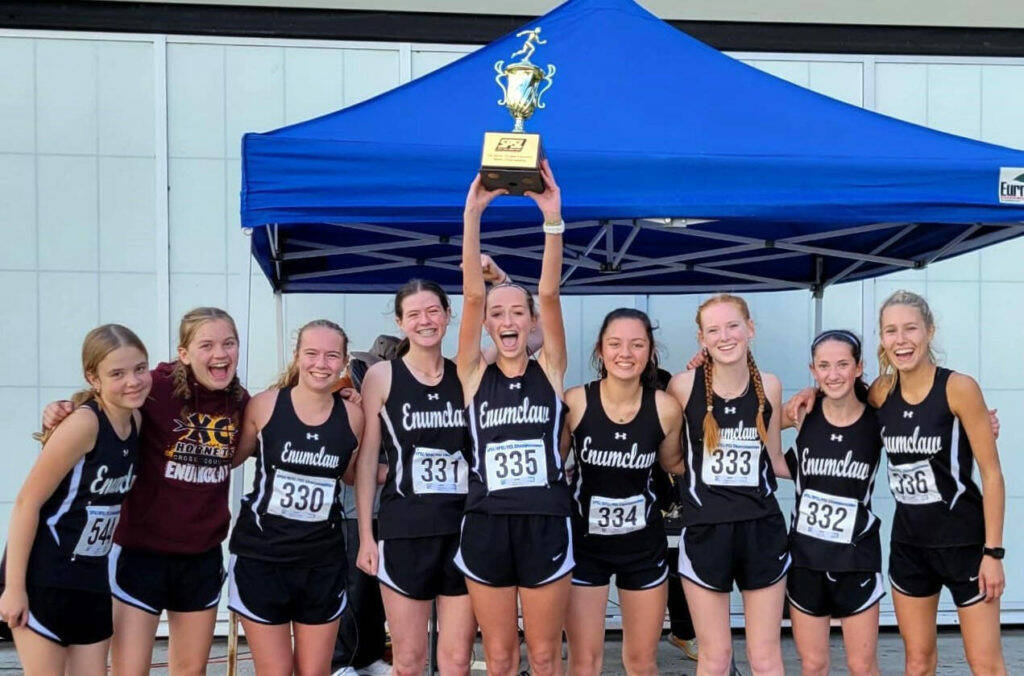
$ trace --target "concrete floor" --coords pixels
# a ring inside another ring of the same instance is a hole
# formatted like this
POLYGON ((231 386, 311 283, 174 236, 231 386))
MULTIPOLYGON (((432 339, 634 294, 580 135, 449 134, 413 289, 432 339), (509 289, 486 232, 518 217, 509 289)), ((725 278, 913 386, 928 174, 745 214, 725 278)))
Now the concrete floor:
MULTIPOLYGON (((960 635, 954 628, 939 632, 939 675, 956 675, 969 673, 964 660, 960 635)), ((902 674, 903 660, 902 646, 898 633, 884 630, 880 637, 879 658, 881 674, 902 674)), ((1024 674, 1024 628, 1004 628, 1003 642, 1009 674, 1024 674)), ((663 641, 659 649, 659 663, 662 674, 673 675, 694 674, 695 663, 684 659, 678 650, 663 641)), ((610 634, 606 643, 605 674, 624 674, 619 658, 621 648, 618 634, 610 634)), ((226 674, 226 641, 218 638, 213 648, 208 673, 215 675, 226 674)), ((17 673, 21 671, 13 645, 4 642, 0 647, 0 673, 17 673)), ((791 635, 785 633, 783 637, 783 650, 787 674, 799 674, 799 664, 791 635)), ((841 635, 834 630, 831 639, 833 673, 840 674, 845 672, 841 635)), ((166 674, 166 641, 158 641, 154 656, 153 676, 166 674)), ((742 674, 750 674, 745 658, 742 635, 736 635, 734 645, 737 658, 737 667, 742 674)), ((240 656, 238 673, 247 675, 255 673, 244 640, 239 648, 240 656)), ((473 674, 484 674, 482 662, 478 662, 479 670, 474 667, 473 674)), ((479 643, 476 650, 478 660, 483 655, 479 643)))

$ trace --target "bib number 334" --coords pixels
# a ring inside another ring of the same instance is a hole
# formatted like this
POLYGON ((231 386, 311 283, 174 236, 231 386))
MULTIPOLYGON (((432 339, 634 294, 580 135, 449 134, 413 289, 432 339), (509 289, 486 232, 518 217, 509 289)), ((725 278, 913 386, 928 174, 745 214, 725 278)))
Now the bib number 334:
POLYGON ((544 487, 547 483, 547 471, 545 447, 542 439, 514 440, 488 443, 485 450, 486 462, 487 484, 489 491, 528 487, 544 487))

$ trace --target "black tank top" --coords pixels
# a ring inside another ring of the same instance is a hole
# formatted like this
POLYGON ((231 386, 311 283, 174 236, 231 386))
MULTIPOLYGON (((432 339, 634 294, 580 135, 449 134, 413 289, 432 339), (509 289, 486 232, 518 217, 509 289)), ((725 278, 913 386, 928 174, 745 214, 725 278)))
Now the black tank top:
POLYGON ((279 390, 271 417, 259 434, 256 456, 256 471, 252 490, 244 496, 230 542, 230 551, 235 554, 272 562, 314 564, 344 556, 344 541, 339 482, 357 446, 357 439, 350 426, 344 402, 338 394, 333 395, 333 409, 324 424, 308 426, 297 417, 291 397, 292 387, 279 390))
POLYGON ((469 465, 466 450, 466 427, 462 388, 453 362, 444 359, 442 379, 435 385, 424 385, 413 376, 402 358, 391 360, 391 384, 388 398, 380 412, 382 443, 389 467, 386 481, 382 490, 378 517, 381 538, 419 537, 454 533, 458 531, 468 488, 469 465))
POLYGON ((559 451, 559 441, 564 421, 564 405, 537 362, 529 359, 524 375, 512 378, 506 377, 494 363, 486 367, 477 392, 468 406, 468 422, 472 447, 472 463, 465 511, 495 514, 524 514, 570 516, 570 500, 559 451))
POLYGON ((632 421, 621 424, 611 421, 603 408, 600 395, 600 380, 585 384, 586 411, 572 434, 572 448, 575 460, 575 470, 570 488, 573 500, 572 510, 574 537, 581 546, 605 548, 627 547, 637 549, 654 546, 653 542, 665 543, 665 534, 660 510, 656 506, 652 469, 657 464, 659 447, 665 436, 658 416, 654 388, 643 388, 640 408, 632 421))
MULTIPOLYGON (((679 484, 683 503, 682 518, 683 526, 732 522, 759 518, 780 512, 775 496, 776 480, 767 451, 757 432, 758 401, 752 381, 742 396, 727 401, 713 393, 712 413, 721 431, 719 448, 708 454, 703 449, 703 422, 706 411, 704 369, 702 365, 696 370, 692 391, 685 410, 687 443, 687 474, 679 484)), ((767 399, 764 403, 763 419, 766 429, 773 411, 767 399)))
POLYGON ((897 503, 892 531, 892 541, 932 547, 983 544, 985 539, 982 494, 972 478, 973 454, 968 438, 959 421, 950 409, 947 397, 947 383, 952 371, 937 366, 931 389, 922 402, 913 406, 904 401, 898 381, 878 411, 887 458, 890 488, 897 503))
POLYGON ((138 433, 133 416, 129 436, 124 440, 120 439, 96 401, 83 403, 95 413, 99 424, 95 446, 77 462, 40 509, 38 527, 29 560, 27 582, 35 585, 103 592, 108 591, 107 559, 125 495, 132 487, 137 476, 138 458, 138 433))
POLYGON ((880 520, 871 512, 871 498, 882 447, 879 424, 874 409, 867 405, 856 423, 838 428, 828 422, 822 410, 822 400, 819 396, 797 435, 795 448, 788 450, 786 457, 795 486, 795 497, 790 534, 790 548, 794 565, 819 571, 881 571, 880 520))

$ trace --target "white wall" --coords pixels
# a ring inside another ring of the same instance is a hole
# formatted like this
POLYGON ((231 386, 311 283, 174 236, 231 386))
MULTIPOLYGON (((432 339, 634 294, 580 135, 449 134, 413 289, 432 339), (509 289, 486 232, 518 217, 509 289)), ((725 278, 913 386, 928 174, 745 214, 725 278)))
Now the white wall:
MULTIPOLYGON (((0 533, 5 533, 11 503, 38 449, 30 438, 42 404, 80 387, 79 345, 84 332, 100 322, 119 321, 136 329, 156 360, 170 356, 178 317, 199 303, 225 307, 235 316, 249 349, 248 384, 257 391, 272 380, 276 367, 274 303, 267 282, 249 264, 248 241, 239 228, 239 151, 242 132, 267 130, 350 105, 436 68, 468 51, 466 47, 0 31, 0 210, 5 246, 0 249, 0 286, 7 302, 0 319, 0 437, 6 455, 0 480, 0 533)), ((871 338, 877 305, 892 290, 903 287, 926 293, 935 308, 948 365, 978 377, 992 406, 1000 407, 1004 425, 1001 440, 1008 490, 1007 524, 1024 519, 1024 487, 1015 477, 1024 464, 1015 451, 1024 439, 1018 413, 1024 406, 1024 355, 1016 349, 1024 310, 1024 241, 1017 240, 924 269, 827 290, 823 325, 854 328, 871 338)), ((771 73, 851 103, 947 131, 1024 149, 1024 59, 1010 60, 743 54, 738 56, 771 73)), ((812 300, 803 291, 750 295, 758 333, 755 348, 759 364, 781 376, 788 394, 807 383, 806 352, 813 326, 812 300)), ((365 348, 378 333, 393 331, 387 295, 294 295, 282 303, 289 336, 307 320, 324 315, 343 323, 357 349, 365 348)), ((644 297, 564 298, 571 364, 567 383, 589 378, 588 357, 603 312, 618 306, 644 304, 644 297)), ((678 369, 695 349, 693 312, 703 296, 650 297, 669 368, 678 369)), ((1024 575, 1010 565, 1005 609, 1024 611, 1024 575)), ((1011 526, 1005 539, 1012 556, 1024 550, 1024 538, 1011 526)), ((892 500, 881 480, 876 503, 882 515, 891 514, 892 500)), ((455 331, 448 334, 448 352, 454 348, 455 331)))

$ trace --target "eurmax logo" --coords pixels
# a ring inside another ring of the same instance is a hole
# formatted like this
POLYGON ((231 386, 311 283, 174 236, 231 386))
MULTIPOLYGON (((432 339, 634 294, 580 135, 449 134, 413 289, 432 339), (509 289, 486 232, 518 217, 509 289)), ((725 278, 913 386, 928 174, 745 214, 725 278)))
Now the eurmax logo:
POLYGON ((999 203, 1005 203, 1024 204, 1024 167, 1001 167, 999 181, 999 203))
POLYGON ((521 139, 504 137, 499 139, 495 150, 499 152, 520 152, 525 148, 526 139, 521 139))

